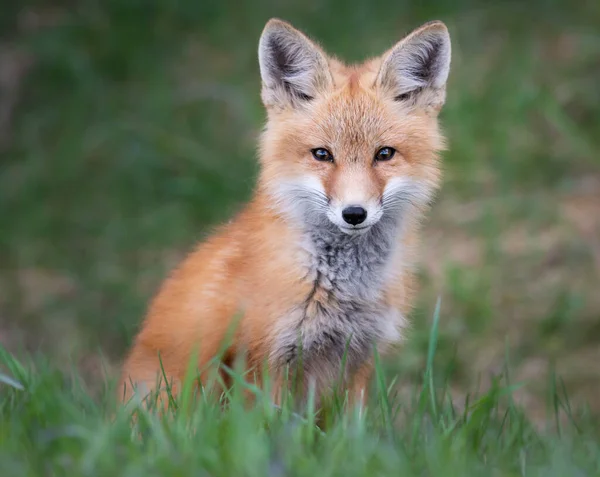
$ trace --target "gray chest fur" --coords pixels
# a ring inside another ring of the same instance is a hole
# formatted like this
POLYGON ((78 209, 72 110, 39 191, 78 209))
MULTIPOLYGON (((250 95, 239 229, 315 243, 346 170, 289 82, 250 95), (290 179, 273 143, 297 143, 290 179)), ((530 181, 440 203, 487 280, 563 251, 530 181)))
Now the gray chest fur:
POLYGON ((318 229, 310 233, 307 247, 308 267, 308 277, 314 286, 303 302, 290 311, 279 330, 274 359, 278 365, 300 365, 306 374, 315 377, 319 381, 337 379, 339 375, 343 358, 347 366, 346 371, 352 373, 372 356, 374 344, 392 342, 399 338, 398 324, 400 320, 399 314, 388 306, 383 300, 382 291, 393 248, 395 227, 382 223, 375 225, 367 234, 360 236, 343 235, 338 230, 318 229))

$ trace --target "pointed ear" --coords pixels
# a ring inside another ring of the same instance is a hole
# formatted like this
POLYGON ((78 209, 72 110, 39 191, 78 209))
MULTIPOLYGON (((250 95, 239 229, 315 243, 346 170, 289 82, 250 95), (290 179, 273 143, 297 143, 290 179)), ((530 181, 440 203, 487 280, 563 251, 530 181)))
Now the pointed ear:
POLYGON ((332 79, 326 56, 320 48, 306 36, 287 23, 277 19, 271 19, 266 25, 260 39, 258 52, 260 69, 262 80, 262 98, 265 106, 294 107, 311 100, 319 93, 332 85, 332 79))
POLYGON ((426 24, 414 31, 402 40, 384 55, 376 82, 377 86, 392 95, 395 100, 432 107, 437 110, 442 106, 445 100, 445 87, 449 72, 451 55, 451 46, 449 33, 443 22, 435 21, 426 24))

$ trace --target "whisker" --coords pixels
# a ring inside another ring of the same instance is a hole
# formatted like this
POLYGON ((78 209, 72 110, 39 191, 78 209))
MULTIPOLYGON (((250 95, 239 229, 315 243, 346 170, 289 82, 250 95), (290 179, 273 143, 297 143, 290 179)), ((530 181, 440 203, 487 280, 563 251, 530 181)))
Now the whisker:
POLYGON ((389 209, 397 207, 395 206, 407 205, 411 205, 416 206, 418 202, 418 196, 413 194, 407 194, 405 193, 401 195, 394 195, 389 197, 385 197, 382 199, 381 204, 384 209, 389 209))

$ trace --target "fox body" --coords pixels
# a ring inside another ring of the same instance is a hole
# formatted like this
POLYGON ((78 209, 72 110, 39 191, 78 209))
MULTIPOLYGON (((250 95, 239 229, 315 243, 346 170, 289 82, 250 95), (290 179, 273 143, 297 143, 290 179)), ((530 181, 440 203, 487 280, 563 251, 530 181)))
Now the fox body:
POLYGON ((262 80, 262 99, 269 117, 260 141, 260 173, 253 198, 233 220, 225 225, 197 247, 167 279, 153 301, 124 365, 120 390, 124 399, 132 395, 132 385, 152 390, 163 370, 176 393, 195 349, 201 370, 222 351, 222 360, 229 364, 243 351, 251 377, 260 378, 264 363, 277 384, 288 366, 300 366, 304 392, 313 384, 318 396, 325 394, 341 376, 352 398, 363 399, 371 372, 374 347, 382 354, 401 341, 415 290, 413 274, 420 221, 440 183, 439 152, 445 147, 437 117, 445 99, 445 88, 450 62, 450 39, 445 25, 432 21, 411 33, 383 55, 359 65, 348 66, 325 53, 317 44, 282 20, 269 20, 259 42, 259 61, 262 80), (233 328, 229 343, 222 348, 233 328))

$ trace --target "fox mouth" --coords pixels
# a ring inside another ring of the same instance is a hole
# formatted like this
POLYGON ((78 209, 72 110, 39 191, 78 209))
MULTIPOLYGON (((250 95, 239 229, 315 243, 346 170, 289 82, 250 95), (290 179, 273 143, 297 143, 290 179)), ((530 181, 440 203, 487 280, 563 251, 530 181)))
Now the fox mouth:
POLYGON ((357 226, 338 226, 343 232, 350 235, 357 234, 362 234, 372 227, 372 223, 371 225, 357 226))
POLYGON ((336 204, 335 204, 327 210, 325 215, 330 223, 338 233, 340 232, 348 236, 358 236, 369 232, 380 220, 384 212, 372 204, 367 204, 360 207, 364 210, 362 215, 358 217, 353 216, 347 213, 345 218, 343 209, 350 207, 336 204))

